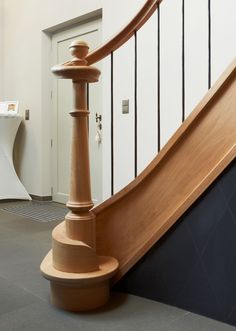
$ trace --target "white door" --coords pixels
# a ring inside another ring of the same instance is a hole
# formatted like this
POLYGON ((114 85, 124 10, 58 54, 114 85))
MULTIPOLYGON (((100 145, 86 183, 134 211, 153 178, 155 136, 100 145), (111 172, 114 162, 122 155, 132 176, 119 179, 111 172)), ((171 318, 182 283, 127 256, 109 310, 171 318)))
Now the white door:
MULTIPOLYGON (((53 91, 52 95, 53 111, 53 135, 52 148, 53 194, 53 200, 57 202, 64 203, 68 201, 69 194, 71 139, 71 133, 72 121, 69 112, 72 108, 72 80, 60 79, 53 79, 53 91)), ((89 89, 89 106, 90 112, 89 125, 90 147, 90 165, 92 192, 92 197, 95 204, 102 201, 102 142, 95 141, 97 131, 96 114, 102 115, 102 88, 101 83, 90 84, 89 89)), ((87 42, 90 48, 90 51, 97 47, 101 44, 101 19, 97 19, 92 21, 84 23, 63 32, 56 33, 52 38, 53 64, 57 64, 65 62, 72 59, 68 48, 72 41, 77 40, 82 40, 87 42)), ((95 65, 100 69, 99 64, 95 65)))

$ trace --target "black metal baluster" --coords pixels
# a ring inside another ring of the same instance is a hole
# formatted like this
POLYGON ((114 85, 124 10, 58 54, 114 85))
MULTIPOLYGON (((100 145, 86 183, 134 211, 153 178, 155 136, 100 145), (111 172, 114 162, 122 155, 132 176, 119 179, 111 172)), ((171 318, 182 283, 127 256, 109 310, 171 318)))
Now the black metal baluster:
POLYGON ((89 104, 89 83, 87 83, 87 109, 90 109, 89 104))
POLYGON ((182 122, 184 122, 185 118, 185 0, 182 0, 182 122))
POLYGON ((134 46, 135 50, 134 55, 134 172, 135 178, 137 175, 137 33, 135 30, 134 37, 134 46))
POLYGON ((113 52, 111 52, 111 195, 115 194, 114 193, 114 98, 113 79, 113 52))
POLYGON ((160 136, 161 131, 160 112, 160 6, 158 3, 157 12, 157 147, 158 153, 160 150, 160 145, 161 141, 160 136))
MULTIPOLYGON (((86 92, 87 96, 87 109, 90 109, 89 104, 89 83, 87 83, 87 94, 86 92)), ((89 119, 89 115, 88 118, 88 124, 87 122, 88 128, 88 133, 89 131, 90 122, 89 119)))
POLYGON ((208 86, 209 90, 211 86, 211 54, 211 0, 208 0, 208 86))

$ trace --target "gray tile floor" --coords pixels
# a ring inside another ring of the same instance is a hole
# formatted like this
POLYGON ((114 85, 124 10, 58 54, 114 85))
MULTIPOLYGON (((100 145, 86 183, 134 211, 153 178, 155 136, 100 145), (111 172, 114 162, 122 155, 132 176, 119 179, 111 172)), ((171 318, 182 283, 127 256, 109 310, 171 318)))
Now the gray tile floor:
POLYGON ((51 231, 57 223, 56 221, 46 223, 42 223, 23 218, 0 210, 0 327, 0 331, 55 331, 72 331, 76 330, 83 331, 112 331, 125 330, 165 331, 225 331, 236 330, 234 327, 172 307, 138 297, 117 293, 112 293, 110 302, 104 307, 96 311, 89 313, 74 314, 58 310, 50 305, 49 298, 49 283, 40 276, 39 269, 40 262, 51 247, 51 231))

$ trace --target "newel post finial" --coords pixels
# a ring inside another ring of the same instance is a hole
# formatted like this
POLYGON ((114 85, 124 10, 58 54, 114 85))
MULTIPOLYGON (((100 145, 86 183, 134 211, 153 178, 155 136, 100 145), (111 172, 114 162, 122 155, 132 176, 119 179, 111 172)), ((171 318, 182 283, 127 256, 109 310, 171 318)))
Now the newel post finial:
POLYGON ((91 194, 89 157, 88 120, 89 113, 88 109, 86 92, 88 83, 97 82, 101 72, 97 68, 87 65, 86 57, 88 53, 89 47, 87 43, 80 41, 73 41, 69 48, 72 55, 72 60, 60 65, 57 65, 52 68, 53 73, 60 78, 67 79, 71 79, 73 83, 74 99, 73 109, 68 110, 72 118, 71 172, 70 189, 69 199, 67 206, 70 211, 65 217, 65 221, 58 225, 53 231, 53 250, 45 258, 41 265, 41 270, 44 277, 50 280, 52 299, 53 304, 62 309, 76 311, 93 309, 102 305, 109 299, 109 280, 117 270, 118 266, 118 261, 111 257, 98 256, 96 253, 96 239, 95 226, 96 218, 91 209, 93 205, 91 194))
POLYGON ((87 43, 83 41, 73 41, 69 47, 71 54, 73 57, 72 62, 73 62, 78 65, 87 65, 88 62, 86 61, 85 57, 88 55, 89 47, 87 43))

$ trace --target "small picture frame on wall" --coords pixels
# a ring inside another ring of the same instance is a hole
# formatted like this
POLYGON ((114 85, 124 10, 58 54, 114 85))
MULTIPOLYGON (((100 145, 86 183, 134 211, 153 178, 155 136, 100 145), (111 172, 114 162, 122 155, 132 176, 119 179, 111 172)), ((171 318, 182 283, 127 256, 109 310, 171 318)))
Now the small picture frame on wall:
POLYGON ((17 101, 3 101, 1 102, 0 103, 0 113, 7 114, 18 114, 19 102, 17 101))

